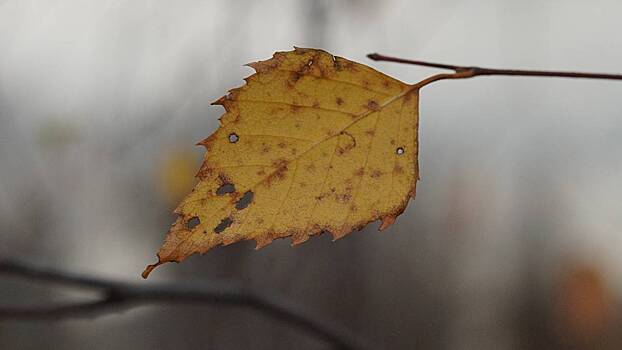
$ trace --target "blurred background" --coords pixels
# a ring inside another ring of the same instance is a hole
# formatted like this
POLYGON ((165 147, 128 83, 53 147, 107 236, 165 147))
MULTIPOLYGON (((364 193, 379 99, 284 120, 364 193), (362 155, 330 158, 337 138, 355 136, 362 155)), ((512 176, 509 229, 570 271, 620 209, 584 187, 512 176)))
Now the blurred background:
MULTIPOLYGON (((0 256, 67 270, 147 284, 165 281, 237 281, 285 297, 350 328, 378 349, 622 349, 622 82, 574 79, 490 77, 434 83, 421 92, 420 158, 421 176, 416 200, 388 231, 377 233, 377 222, 334 243, 326 234, 293 249, 285 239, 256 252, 253 241, 219 248, 208 254, 158 268, 146 282, 138 274, 152 261, 173 218, 172 209, 192 186, 204 149, 193 145, 214 131, 223 108, 209 105, 252 72, 242 64, 270 57, 274 51, 290 50, 293 46, 316 47, 366 64, 406 82, 417 82, 438 70, 366 60, 370 52, 445 63, 510 68, 590 71, 616 73, 622 72, 621 1, 384 0, 212 1, 50 1, 0 0, 0 256)), ((1 320, 0 349, 291 349, 329 349, 329 344, 251 311, 227 306, 148 306, 96 318, 52 322, 1 320)), ((43 301, 61 302, 90 296, 69 290, 0 277, 1 304, 27 305, 43 301)))

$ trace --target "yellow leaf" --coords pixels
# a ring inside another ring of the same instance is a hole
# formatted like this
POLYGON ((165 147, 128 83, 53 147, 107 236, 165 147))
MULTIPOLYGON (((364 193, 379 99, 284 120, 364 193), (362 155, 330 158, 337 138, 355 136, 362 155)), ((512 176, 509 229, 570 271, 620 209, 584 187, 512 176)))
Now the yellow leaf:
POLYGON ((145 278, 157 266, 170 261, 179 262, 194 253, 204 253, 217 245, 226 245, 243 240, 255 240, 259 249, 277 238, 291 236, 292 244, 302 243, 312 235, 329 232, 337 239, 378 219, 383 220, 379 230, 386 229, 405 208, 410 198, 414 198, 418 171, 418 85, 407 85, 364 65, 319 50, 297 48, 289 52, 278 52, 269 60, 248 64, 257 72, 246 79, 247 84, 232 91, 214 103, 224 106, 226 112, 221 118, 221 127, 199 144, 207 148, 204 162, 197 175, 200 181, 176 210, 178 218, 169 231, 158 254, 158 262, 147 267, 143 274, 145 278))

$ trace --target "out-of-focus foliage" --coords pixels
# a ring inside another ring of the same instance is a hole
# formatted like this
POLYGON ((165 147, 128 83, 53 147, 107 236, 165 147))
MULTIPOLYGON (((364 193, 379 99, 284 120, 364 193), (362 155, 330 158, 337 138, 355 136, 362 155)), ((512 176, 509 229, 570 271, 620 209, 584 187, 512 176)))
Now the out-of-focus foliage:
POLYGON ((189 191, 190 191, 195 183, 194 176, 196 173, 197 161, 193 154, 187 151, 179 150, 172 150, 174 151, 165 152, 159 164, 159 184, 158 188, 165 199, 172 203, 179 200, 189 191))

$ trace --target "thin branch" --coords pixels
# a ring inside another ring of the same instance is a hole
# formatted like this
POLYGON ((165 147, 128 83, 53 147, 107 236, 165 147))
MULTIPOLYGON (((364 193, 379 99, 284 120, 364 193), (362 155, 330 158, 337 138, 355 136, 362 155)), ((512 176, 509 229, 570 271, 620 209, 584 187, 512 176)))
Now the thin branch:
POLYGON ((454 70, 456 73, 448 74, 441 74, 434 76, 414 85, 418 88, 422 87, 434 81, 446 79, 461 79, 487 75, 508 76, 524 76, 547 77, 581 78, 594 79, 622 80, 622 75, 618 74, 593 73, 577 72, 555 71, 524 70, 484 68, 480 67, 451 65, 399 58, 384 55, 376 53, 373 53, 366 56, 374 61, 384 61, 409 64, 444 69, 454 70))
POLYGON ((333 344, 340 349, 364 349, 369 348, 350 332, 342 327, 331 322, 319 318, 278 296, 259 292, 239 285, 225 283, 193 284, 158 284, 144 285, 92 277, 39 267, 32 266, 19 262, 6 260, 0 262, 0 274, 11 275, 30 280, 39 281, 87 289, 94 289, 101 292, 100 300, 62 305, 49 305, 17 307, 0 305, 0 319, 55 319, 71 317, 92 316, 117 310, 127 310, 144 304, 163 303, 193 303, 220 304, 246 307, 264 314, 286 324, 306 331, 333 344))

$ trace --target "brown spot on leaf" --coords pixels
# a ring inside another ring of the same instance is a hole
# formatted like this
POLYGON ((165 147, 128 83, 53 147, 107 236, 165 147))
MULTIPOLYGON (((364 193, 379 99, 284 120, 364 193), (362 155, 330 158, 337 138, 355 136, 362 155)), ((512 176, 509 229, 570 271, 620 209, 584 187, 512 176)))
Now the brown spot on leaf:
POLYGON ((335 102, 336 102, 337 105, 341 106, 344 102, 342 98, 341 97, 337 97, 335 102))
POLYGON ((360 167, 355 173, 356 176, 363 176, 365 172, 363 167, 360 167))
POLYGON ((203 164, 199 171, 198 170, 197 176, 202 180, 209 177, 210 178, 212 177, 215 171, 213 168, 208 165, 204 164, 203 164))
POLYGON ((396 164, 393 170, 395 174, 402 174, 404 171, 403 167, 401 165, 397 164, 396 164))
POLYGON ((375 135, 375 130, 371 130, 371 129, 364 132, 369 136, 372 137, 375 135))
POLYGON ((342 70, 343 68, 339 59, 335 59, 333 63, 333 69, 338 72, 342 70))
POLYGON ((282 149, 286 147, 286 144, 284 142, 280 142, 277 144, 277 148, 278 147, 282 149))
POLYGON ((223 185, 231 183, 230 178, 229 180, 228 176, 223 173, 219 173, 218 178, 219 181, 221 185, 223 185))
POLYGON ((291 72, 289 81, 290 81, 295 84, 295 83, 299 81, 302 76, 300 73, 296 72, 291 72))
POLYGON ((286 160, 282 160, 278 161, 275 161, 275 164, 276 170, 272 173, 266 178, 266 182, 267 186, 269 186, 275 181, 279 181, 284 179, 285 177, 285 173, 288 169, 288 164, 290 163, 286 160))
POLYGON ((377 170, 373 170, 370 174, 370 177, 378 179, 376 178, 379 178, 383 174, 380 170, 376 169, 377 170))
POLYGON ((367 106, 368 109, 374 111, 378 111, 380 108, 378 103, 374 100, 369 100, 367 106))
POLYGON ((352 197, 351 194, 347 193, 343 193, 345 194, 339 194, 335 195, 336 200, 340 202, 346 202, 350 201, 352 197))

